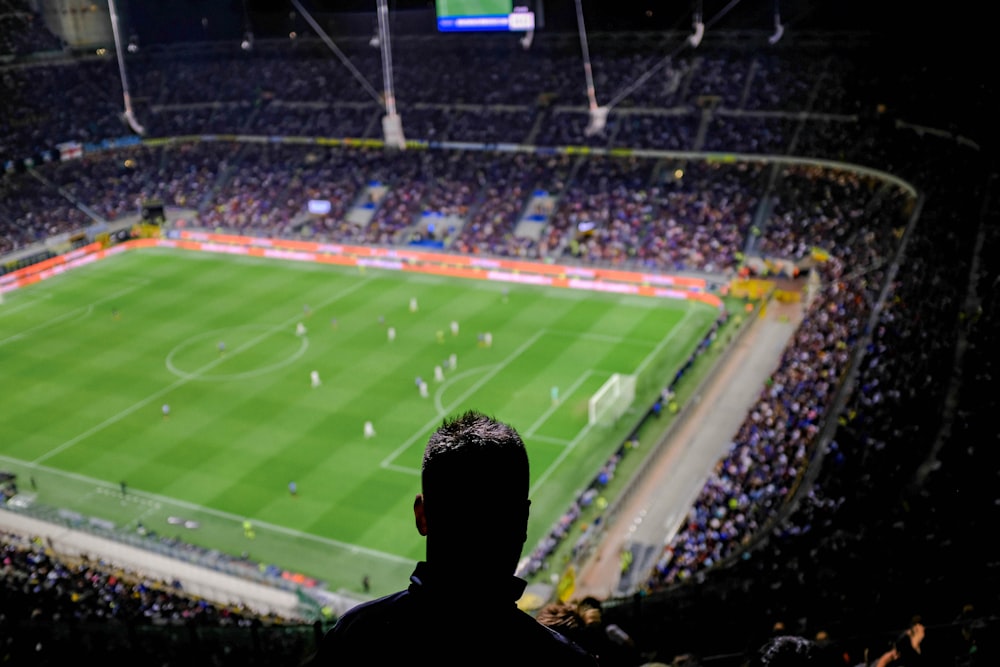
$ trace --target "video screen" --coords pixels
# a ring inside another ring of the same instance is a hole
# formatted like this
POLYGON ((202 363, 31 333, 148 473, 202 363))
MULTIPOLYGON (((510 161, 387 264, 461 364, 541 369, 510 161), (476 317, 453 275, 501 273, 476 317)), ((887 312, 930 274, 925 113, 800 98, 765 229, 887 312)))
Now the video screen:
POLYGON ((513 7, 513 0, 436 0, 436 10, 438 30, 442 32, 507 31, 526 31, 534 29, 534 14, 525 7, 513 7))

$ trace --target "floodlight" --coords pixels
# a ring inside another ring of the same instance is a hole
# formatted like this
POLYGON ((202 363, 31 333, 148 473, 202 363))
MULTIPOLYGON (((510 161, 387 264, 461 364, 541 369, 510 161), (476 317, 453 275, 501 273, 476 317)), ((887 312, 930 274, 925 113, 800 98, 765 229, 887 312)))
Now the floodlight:
POLYGON ((601 133, 605 129, 609 108, 608 106, 592 107, 589 113, 589 122, 584 132, 585 136, 590 137, 601 133))
POLYGON ((697 48, 700 44, 704 35, 704 24, 701 20, 694 22, 694 33, 689 38, 689 42, 693 48, 697 48))

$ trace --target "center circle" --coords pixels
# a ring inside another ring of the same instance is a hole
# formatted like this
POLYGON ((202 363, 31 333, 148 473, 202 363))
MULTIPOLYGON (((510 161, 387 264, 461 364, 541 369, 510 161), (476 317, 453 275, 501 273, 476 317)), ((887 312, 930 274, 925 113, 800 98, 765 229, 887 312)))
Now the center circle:
POLYGON ((281 369, 293 363, 303 355, 309 346, 307 337, 294 335, 294 331, 290 329, 287 333, 265 325, 246 325, 213 330, 193 336, 181 342, 166 355, 165 364, 170 372, 184 379, 204 381, 228 381, 252 378, 281 369), (246 369, 221 372, 225 369, 241 368, 246 369))

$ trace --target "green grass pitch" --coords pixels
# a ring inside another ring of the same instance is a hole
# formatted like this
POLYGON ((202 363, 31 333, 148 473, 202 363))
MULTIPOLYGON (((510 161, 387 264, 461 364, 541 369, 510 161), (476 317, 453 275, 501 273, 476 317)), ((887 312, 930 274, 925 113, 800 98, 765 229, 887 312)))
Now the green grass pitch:
POLYGON ((640 373, 638 404, 645 406, 690 353, 718 315, 713 307, 678 301, 417 275, 164 249, 134 250, 7 294, 0 308, 0 375, 5 392, 0 413, 0 467, 17 473, 21 490, 37 494, 37 502, 109 521, 128 531, 140 523, 159 534, 296 571, 325 582, 329 590, 356 590, 367 573, 377 594, 401 588, 424 546, 412 523, 412 501, 419 488, 419 464, 426 438, 444 417, 474 407, 515 425, 527 444, 532 468, 532 504, 527 554, 567 508, 635 424, 635 414, 610 427, 587 427, 587 400, 613 372, 640 373), (453 353, 458 363, 436 382, 433 369, 453 353), (415 377, 428 381, 429 397, 420 397, 415 377), (363 438, 364 421, 374 422, 376 437, 363 438), (492 332, 492 347, 479 345, 480 332, 492 332), (243 536, 243 519, 252 521, 255 537, 243 536), (560 387, 559 403, 551 403, 550 387, 560 387), (311 387, 312 370, 318 371, 323 384, 311 387), (305 336, 295 335, 299 321, 308 328, 305 336), (395 327, 397 338, 389 342, 386 328, 395 327))

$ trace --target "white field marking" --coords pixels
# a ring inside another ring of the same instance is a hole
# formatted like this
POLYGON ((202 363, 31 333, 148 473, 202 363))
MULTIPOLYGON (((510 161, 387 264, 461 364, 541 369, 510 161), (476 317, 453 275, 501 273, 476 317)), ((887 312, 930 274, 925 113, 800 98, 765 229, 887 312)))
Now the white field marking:
POLYGON ((147 517, 154 514, 162 509, 161 503, 157 502, 152 502, 145 511, 143 511, 136 519, 136 523, 147 517))
MULTIPOLYGON (((532 345, 544 334, 546 330, 539 330, 502 361, 494 366, 495 367, 474 384, 456 400, 449 405, 445 412, 449 412, 474 393, 532 345)), ((400 471, 413 472, 419 475, 419 470, 396 466, 390 467, 398 456, 415 442, 428 430, 438 425, 441 419, 441 415, 437 415, 416 432, 381 462, 380 467, 400 471)))
POLYGON ((565 395, 560 392, 560 398, 553 403, 550 399, 550 405, 543 413, 529 428, 524 434, 525 437, 530 438, 534 436, 536 430, 541 427, 551 414, 563 404, 566 396, 572 395, 581 384, 597 371, 588 369, 566 390, 565 395))
POLYGON ((435 408, 439 415, 443 417, 447 413, 443 405, 442 398, 444 391, 452 384, 461 378, 472 374, 484 372, 493 367, 493 365, 488 365, 469 368, 460 373, 458 373, 444 381, 435 392, 434 397, 435 408))
MULTIPOLYGON (((152 500, 141 498, 130 493, 127 493, 123 496, 120 489, 115 489, 104 486, 95 487, 95 492, 99 495, 107 496, 134 504, 147 507, 147 512, 161 508, 160 504, 152 500)), ((91 494, 87 494, 84 498, 88 497, 91 494)))
MULTIPOLYGON (((241 516, 180 500, 129 488, 128 495, 138 497, 148 502, 157 502, 166 507, 175 507, 193 512, 197 512, 240 523, 249 517, 256 527, 261 527, 299 539, 311 541, 357 553, 362 553, 391 562, 403 564, 413 564, 413 559, 379 551, 318 536, 282 526, 257 521, 250 517, 241 516)), ((80 482, 93 484, 104 493, 111 497, 120 497, 120 493, 116 493, 118 484, 46 466, 28 463, 32 467, 54 475, 70 478, 80 482)), ((23 464, 26 462, 0 455, 0 459, 9 463, 23 464)))
POLYGON ((131 521, 130 521, 124 526, 128 529, 136 529, 142 520, 158 512, 162 509, 162 505, 158 502, 151 502, 145 511, 141 513, 131 521))
POLYGON ((534 495, 547 479, 562 462, 568 456, 590 431, 592 426, 588 423, 569 444, 565 446, 553 462, 543 472, 532 486, 528 495, 534 495))
POLYGON ((203 334, 193 336, 174 347, 168 354, 165 361, 166 368, 173 374, 186 379, 206 381, 228 381, 254 378, 290 365, 302 357, 309 347, 309 342, 306 336, 299 337, 299 348, 289 356, 270 365, 239 373, 221 374, 215 374, 208 376, 203 376, 197 373, 189 373, 179 368, 173 363, 174 356, 181 350, 190 346, 197 341, 215 338, 221 339, 219 332, 231 331, 242 329, 268 329, 263 325, 246 325, 242 326, 219 329, 203 334))
POLYGON ((0 317, 12 314, 24 309, 38 304, 43 300, 47 300, 52 298, 52 294, 46 293, 35 298, 24 301, 20 301, 17 305, 8 305, 0 310, 0 317))
POLYGON ((156 512, 160 511, 162 507, 160 503, 152 500, 141 498, 134 494, 130 493, 124 495, 118 490, 113 490, 110 488, 101 486, 95 488, 94 492, 90 493, 84 494, 83 499, 85 500, 95 493, 98 495, 105 496, 118 500, 121 505, 130 504, 145 508, 135 520, 128 523, 126 527, 130 526, 134 523, 156 512))
POLYGON ((86 315, 93 311, 95 306, 118 298, 124 295, 142 288, 149 285, 150 281, 146 280, 139 283, 132 287, 120 291, 96 301, 86 306, 82 306, 66 312, 51 319, 5 339, 0 339, 0 346, 10 341, 22 338, 34 332, 48 327, 77 316, 86 315))
MULTIPOLYGON (((102 422, 65 442, 34 460, 32 464, 38 464, 66 450, 85 439, 109 426, 114 424, 141 408, 158 399, 173 390, 188 383, 193 379, 211 370, 224 361, 226 357, 220 357, 197 369, 192 373, 157 391, 129 407, 106 419, 102 422)), ((300 315, 296 315, 266 331, 233 350, 234 355, 253 348, 256 344, 277 332, 285 330, 301 319, 300 315)), ((329 304, 358 289, 369 281, 365 280, 353 284, 338 293, 330 299, 321 303, 321 307, 329 304)))
POLYGON ((530 436, 530 440, 544 442, 550 444, 560 445, 564 446, 570 444, 571 441, 564 439, 545 436, 535 434, 530 436))
POLYGON ((632 338, 589 332, 575 332, 567 330, 559 330, 551 329, 547 331, 554 335, 579 339, 619 344, 648 346, 654 344, 659 341, 632 338))
POLYGON ((390 470, 406 474, 417 476, 421 474, 421 470, 416 468, 404 466, 392 463, 384 463, 380 464, 383 469, 390 470))
POLYGON ((639 365, 635 371, 635 375, 640 375, 653 360, 657 358, 663 348, 672 340, 679 330, 681 330, 686 322, 691 316, 695 309, 688 308, 684 316, 678 324, 671 328, 670 334, 661 340, 639 365))
MULTIPOLYGON (((591 430, 592 426, 588 423, 545 470, 530 489, 530 494, 534 494, 554 471, 591 430)), ((690 316, 693 310, 689 309, 679 323, 672 329, 670 334, 659 343, 656 347, 640 364, 635 373, 640 374, 652 361, 664 346, 669 342, 690 316)))

